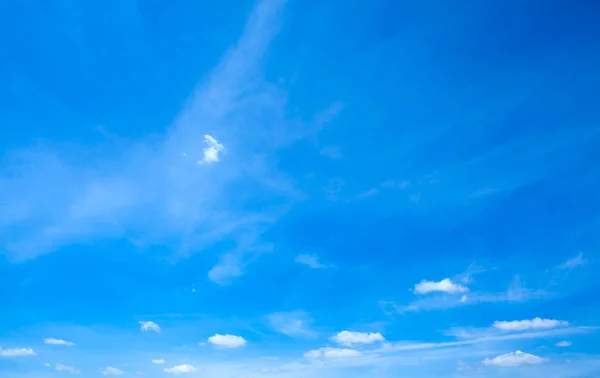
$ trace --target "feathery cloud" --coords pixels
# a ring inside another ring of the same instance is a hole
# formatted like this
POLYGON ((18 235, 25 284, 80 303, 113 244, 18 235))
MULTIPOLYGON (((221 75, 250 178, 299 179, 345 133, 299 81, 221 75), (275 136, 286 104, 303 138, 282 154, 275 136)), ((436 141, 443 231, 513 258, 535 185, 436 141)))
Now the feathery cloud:
POLYGON ((322 358, 329 359, 336 359, 353 357, 357 357, 361 356, 361 352, 357 350, 348 348, 336 348, 327 347, 309 351, 304 353, 304 357, 310 359, 318 359, 322 358))
POLYGON ((575 257, 567 260, 563 263, 558 266, 559 269, 573 269, 575 268, 586 264, 586 261, 583 259, 582 252, 578 252, 580 253, 575 257))
POLYGON ((273 329, 282 334, 292 337, 311 337, 315 335, 315 332, 311 330, 311 325, 313 321, 312 317, 307 312, 301 311, 294 311, 292 312, 283 312, 273 313, 267 316, 268 321, 273 329))
POLYGON ((568 347, 572 345, 572 342, 570 341, 568 341, 564 340, 566 341, 561 341, 556 343, 555 345, 558 347, 568 347))
POLYGON ((161 333, 161 329, 155 322, 151 321, 141 321, 139 322, 140 326, 140 329, 145 332, 149 331, 153 331, 157 333, 161 333))
POLYGON ((54 367, 56 371, 63 371, 68 372, 74 374, 79 374, 82 372, 74 367, 65 365, 58 363, 54 365, 54 367))
POLYGON ((161 358, 162 359, 153 359, 151 362, 154 364, 163 364, 167 362, 165 360, 161 358))
POLYGON ((44 339, 44 343, 50 345, 56 345, 69 346, 73 346, 76 345, 72 342, 67 341, 62 339, 49 338, 45 338, 47 339, 44 339))
POLYGON ((313 269, 318 269, 327 268, 327 266, 319 262, 318 256, 314 255, 301 254, 296 257, 295 261, 300 264, 304 264, 313 269))
POLYGON ((101 369, 102 374, 106 376, 111 375, 119 376, 125 374, 123 373, 125 372, 120 369, 109 366, 108 367, 101 369))
POLYGON ((15 357, 32 356, 36 356, 36 354, 34 350, 30 348, 21 348, 5 349, 1 349, 0 347, 0 356, 5 357, 15 357))

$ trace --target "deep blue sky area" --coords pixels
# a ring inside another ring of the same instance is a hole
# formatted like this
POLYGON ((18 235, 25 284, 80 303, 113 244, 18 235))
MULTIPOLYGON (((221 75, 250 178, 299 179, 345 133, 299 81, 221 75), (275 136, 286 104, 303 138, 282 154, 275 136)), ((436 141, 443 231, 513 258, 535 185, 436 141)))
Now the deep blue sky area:
POLYGON ((184 0, 167 2, 155 0, 57 1, 25 0, 0 4, 0 377, 33 378, 123 376, 257 378, 451 377, 576 378, 600 376, 600 236, 600 3, 592 1, 416 1, 184 0))

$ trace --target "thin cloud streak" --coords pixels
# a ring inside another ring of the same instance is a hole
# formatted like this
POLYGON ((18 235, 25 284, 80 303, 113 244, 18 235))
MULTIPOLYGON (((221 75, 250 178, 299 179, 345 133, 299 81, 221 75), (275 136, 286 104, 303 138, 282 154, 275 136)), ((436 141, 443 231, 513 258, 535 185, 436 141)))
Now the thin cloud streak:
POLYGON ((139 247, 168 243, 180 258, 199 250, 205 250, 226 237, 237 245, 225 255, 208 277, 216 283, 225 283, 242 274, 244 267, 264 252, 262 233, 302 195, 268 156, 311 132, 318 130, 318 126, 298 121, 288 122, 285 117, 286 93, 260 78, 261 61, 271 40, 277 34, 285 0, 262 0, 254 9, 238 42, 225 56, 206 82, 198 86, 184 109, 176 118, 164 136, 93 146, 50 144, 33 146, 7 154, 0 164, 0 195, 3 199, 0 212, 5 215, 0 222, 0 241, 13 261, 24 261, 73 243, 90 242, 103 238, 128 238, 139 247), (245 205, 265 198, 262 211, 246 210, 245 205), (254 188, 245 195, 239 195, 240 185, 254 188))

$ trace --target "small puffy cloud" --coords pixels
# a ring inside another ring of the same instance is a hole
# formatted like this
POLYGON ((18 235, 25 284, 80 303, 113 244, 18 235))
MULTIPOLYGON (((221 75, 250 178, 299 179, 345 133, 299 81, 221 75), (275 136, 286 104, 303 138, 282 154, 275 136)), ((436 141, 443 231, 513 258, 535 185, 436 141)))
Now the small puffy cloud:
POLYGON ((151 321, 140 321, 139 323, 140 325, 140 329, 143 331, 153 331, 157 333, 160 333, 161 329, 155 322, 151 321))
POLYGON ((197 162, 200 164, 212 164, 218 162, 220 159, 219 154, 224 151, 224 146, 220 143, 213 137, 210 135, 204 135, 204 143, 208 146, 203 149, 203 158, 197 162))
POLYGON ((540 357, 520 351, 515 351, 517 352, 504 354, 496 357, 492 359, 486 358, 483 362, 483 364, 501 367, 515 367, 525 365, 535 365, 543 363, 545 360, 540 357))
POLYGON ((354 332, 345 330, 345 331, 340 332, 331 338, 331 340, 339 344, 346 346, 350 346, 354 344, 370 344, 385 341, 384 337, 379 333, 370 333, 354 332))
POLYGON ((492 324, 494 328, 506 331, 518 331, 534 329, 549 329, 563 326, 567 326, 570 324, 566 321, 564 321, 549 319, 544 319, 537 317, 531 320, 509 321, 496 321, 492 324))
POLYGON ((583 258, 582 256, 582 252, 580 252, 576 257, 569 259, 557 267, 560 269, 572 269, 586 264, 586 262, 583 258))
POLYGON ((280 333, 292 337, 311 337, 316 333, 312 331, 310 327, 313 321, 313 320, 309 314, 303 311, 294 311, 292 312, 281 312, 268 315, 267 318, 272 328, 273 328, 280 333))
POLYGON ((247 343, 245 339, 241 336, 229 335, 224 335, 216 334, 213 336, 209 337, 208 342, 214 345, 223 347, 232 348, 238 348, 243 346, 247 343))
POLYGON ((468 297, 467 295, 463 295, 460 300, 460 303, 466 303, 468 301, 468 297))
POLYGON ((354 349, 344 348, 336 348, 327 347, 313 350, 304 353, 304 357, 310 359, 322 359, 320 358, 329 359, 335 359, 344 358, 357 357, 361 356, 360 351, 354 349))
POLYGON ((171 368, 166 368, 163 370, 167 373, 172 374, 179 374, 196 372, 197 368, 189 364, 181 364, 183 365, 178 365, 171 368))
POLYGON ((47 339, 44 339, 44 343, 50 345, 72 346, 76 345, 72 342, 67 341, 62 339, 49 338, 45 338, 47 339))
POLYGON ((561 341, 555 344, 558 347, 568 347, 572 345, 572 343, 573 342, 569 341, 564 340, 566 341, 561 341))
POLYGON ((55 364, 55 370, 58 371, 63 371, 68 372, 74 374, 80 374, 81 372, 81 371, 71 366, 69 366, 61 364, 57 363, 59 364, 55 364))
POLYGON ((102 369, 101 370, 102 374, 106 376, 111 375, 119 376, 124 374, 124 371, 121 370, 117 368, 111 367, 110 366, 102 369))
POLYGON ((3 357, 17 357, 32 356, 36 356, 36 354, 34 350, 30 348, 16 348, 12 349, 0 349, 0 356, 3 357))
POLYGON ((467 292, 468 288, 454 282, 448 278, 438 281, 431 281, 423 280, 419 283, 415 285, 414 290, 414 294, 425 294, 433 292, 443 292, 451 294, 462 293, 467 292))
POLYGON ((161 358, 162 359, 153 359, 152 362, 154 364, 163 364, 167 362, 165 360, 161 358))
POLYGON ((301 254, 296 257, 295 261, 300 264, 304 264, 313 269, 318 269, 327 268, 327 266, 319 262, 318 257, 314 255, 301 254))

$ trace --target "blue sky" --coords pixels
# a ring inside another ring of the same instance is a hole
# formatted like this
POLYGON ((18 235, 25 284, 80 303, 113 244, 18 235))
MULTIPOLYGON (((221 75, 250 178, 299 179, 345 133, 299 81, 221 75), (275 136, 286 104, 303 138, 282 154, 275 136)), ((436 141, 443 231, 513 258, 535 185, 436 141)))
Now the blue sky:
POLYGON ((374 1, 224 0, 219 2, 128 0, 46 2, 31 0, 0 4, 1 151, 0 172, 0 375, 5 378, 84 376, 336 378, 341 377, 590 377, 600 375, 600 288, 598 259, 600 215, 600 112, 596 103, 600 92, 599 7, 588 1, 374 1))

